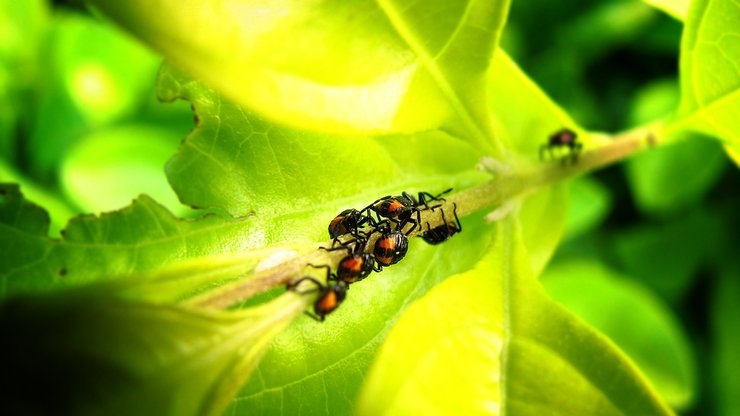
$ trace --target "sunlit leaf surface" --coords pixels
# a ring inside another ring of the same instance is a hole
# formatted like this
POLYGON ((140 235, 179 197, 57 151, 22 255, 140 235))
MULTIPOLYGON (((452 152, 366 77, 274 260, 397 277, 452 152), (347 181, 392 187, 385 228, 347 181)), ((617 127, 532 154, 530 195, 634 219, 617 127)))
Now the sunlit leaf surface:
POLYGON ((682 99, 680 116, 676 122, 679 126, 691 128, 719 138, 736 153, 740 147, 740 127, 737 122, 740 118, 740 4, 732 0, 697 0, 692 2, 686 22, 681 48, 681 85, 682 99))
POLYGON ((460 410, 465 414, 499 414, 536 415, 547 413, 574 415, 672 414, 635 368, 610 342, 559 307, 547 297, 531 273, 527 256, 514 220, 506 220, 497 228, 487 254, 473 270, 449 279, 412 306, 394 328, 378 356, 360 398, 360 414, 405 414, 421 408, 425 414, 447 414, 460 410))
POLYGON ((91 2, 123 26, 151 44, 179 67, 200 78, 232 100, 271 118, 299 127, 344 134, 363 132, 386 133, 408 132, 448 125, 465 133, 465 138, 487 148, 496 148, 488 125, 485 103, 486 72, 508 9, 508 2, 475 0, 466 2, 344 1, 329 0, 310 3, 289 0, 278 2, 227 0, 206 3, 194 1, 125 2, 98 0, 91 2))

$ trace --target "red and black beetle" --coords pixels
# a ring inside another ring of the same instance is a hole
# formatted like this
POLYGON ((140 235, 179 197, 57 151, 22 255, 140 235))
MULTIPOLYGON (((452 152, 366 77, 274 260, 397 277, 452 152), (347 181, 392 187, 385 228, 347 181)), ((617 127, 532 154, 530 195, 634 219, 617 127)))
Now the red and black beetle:
POLYGON ((448 240, 453 235, 462 231, 462 228, 456 210, 456 204, 453 203, 453 209, 454 221, 446 221, 444 210, 440 210, 443 222, 444 223, 431 229, 428 222, 427 224, 427 231, 421 234, 420 237, 429 244, 436 245, 448 240))
POLYGON ((376 261, 381 266, 389 266, 396 263, 405 257, 408 247, 408 239, 404 233, 397 231, 391 231, 387 229, 379 232, 383 233, 375 242, 373 253, 376 261))
POLYGON ((287 285, 287 289, 295 292, 299 294, 307 294, 319 292, 318 298, 314 301, 313 308, 313 313, 306 311, 306 314, 316 320, 322 322, 325 320, 325 316, 336 310, 346 297, 346 293, 348 289, 347 283, 340 281, 329 281, 325 284, 310 276, 305 276, 287 285), (296 286, 305 281, 309 281, 315 284, 315 288, 304 290, 298 290, 296 286))
POLYGON ((436 208, 428 206, 430 202, 442 202, 446 200, 441 197, 452 190, 452 187, 437 195, 433 195, 427 192, 419 192, 417 198, 404 191, 401 195, 395 196, 386 196, 375 201, 369 207, 380 217, 386 218, 397 225, 396 230, 401 232, 408 223, 412 223, 412 227, 404 234, 408 235, 419 226, 421 221, 420 214, 423 205, 424 209, 436 208))

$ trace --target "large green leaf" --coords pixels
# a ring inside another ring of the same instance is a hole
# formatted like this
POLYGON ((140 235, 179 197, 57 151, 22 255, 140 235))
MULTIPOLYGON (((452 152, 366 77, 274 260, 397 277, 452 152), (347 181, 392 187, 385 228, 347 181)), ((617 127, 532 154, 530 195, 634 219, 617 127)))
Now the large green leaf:
POLYGON ((710 314, 711 318, 712 340, 711 368, 713 376, 711 394, 716 403, 717 415, 730 416, 740 415, 740 374, 737 369, 740 364, 740 351, 737 347, 740 342, 740 334, 737 330, 737 318, 740 314, 740 304, 738 300, 740 293, 740 266, 736 261, 727 265, 715 283, 711 300, 710 314))
MULTIPOLYGON (((456 190, 485 180, 488 176, 473 169, 482 154, 463 142, 439 131, 372 138, 315 135, 270 123, 223 99, 199 83, 188 80, 169 68, 161 72, 160 95, 166 99, 185 97, 194 104, 198 125, 168 165, 169 179, 184 201, 192 205, 221 207, 235 215, 251 213, 269 223, 271 214, 300 219, 291 225, 282 224, 294 233, 321 240, 326 238, 326 224, 338 210, 351 206, 359 207, 384 194, 415 189, 434 191, 453 186, 456 190)), ((353 287, 346 302, 323 326, 306 319, 296 323, 279 336, 258 369, 259 376, 249 382, 232 406, 235 413, 296 413, 302 408, 320 409, 328 407, 332 413, 347 413, 354 404, 339 398, 355 396, 365 371, 384 336, 406 305, 449 275, 469 269, 481 256, 480 250, 487 240, 481 216, 463 217, 464 233, 439 247, 429 247, 414 240, 404 262, 353 287), (304 357, 310 365, 293 365, 297 357, 304 357), (313 387, 318 383, 332 387, 320 392, 313 387), (333 340, 343 340, 339 349, 333 340), (348 363, 337 369, 336 362, 348 363)), ((511 161, 536 158, 539 145, 554 128, 572 123, 504 54, 495 60, 490 73, 494 82, 518 92, 518 99, 511 104, 497 103, 508 111, 497 115, 497 132, 511 140, 511 161), (522 124, 533 125, 544 124, 531 135, 521 134, 518 130, 522 124)), ((565 210, 563 187, 544 189, 523 202, 520 215, 527 220, 527 240, 531 247, 533 268, 542 269, 560 238, 565 210)))
POLYGON ((559 307, 547 297, 532 274, 516 220, 506 220, 497 228, 487 254, 472 270, 449 279, 411 306, 391 332, 379 355, 365 384, 359 403, 360 414, 406 414, 420 412, 424 414, 494 414, 539 415, 544 413, 569 415, 668 414, 672 413, 636 369, 610 342, 559 307))
POLYGON ((162 0, 158 2, 93 0, 92 4, 155 48, 179 67, 204 81, 230 99, 269 117, 304 128, 339 133, 373 132, 378 133, 410 132, 447 125, 462 128, 468 138, 490 149, 492 139, 487 120, 485 75, 508 8, 507 1, 417 2, 396 0, 360 1, 326 0, 309 4, 296 0, 277 3, 251 0, 222 0, 211 2, 162 0))
POLYGON ((682 99, 679 116, 672 127, 690 128, 720 138, 727 147, 735 152, 740 151, 740 85, 740 24, 740 4, 731 0, 695 0, 691 2, 682 40, 680 69, 682 99))
POLYGON ((645 374, 668 404, 678 409, 685 409, 690 405, 696 389, 696 377, 694 361, 688 338, 669 308, 641 285, 624 278, 595 262, 579 261, 569 261, 548 269, 542 278, 542 283, 549 294, 570 311, 607 336, 629 356, 645 374))

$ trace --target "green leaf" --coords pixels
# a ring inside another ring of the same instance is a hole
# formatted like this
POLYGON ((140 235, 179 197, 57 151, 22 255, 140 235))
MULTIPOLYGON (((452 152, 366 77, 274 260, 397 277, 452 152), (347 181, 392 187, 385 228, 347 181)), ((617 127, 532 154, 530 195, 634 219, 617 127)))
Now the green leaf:
POLYGON ((412 132, 439 127, 454 116, 451 127, 461 126, 467 138, 484 147, 491 147, 484 96, 486 88, 485 75, 508 9, 508 1, 474 1, 452 3, 442 0, 420 3, 392 0, 369 2, 324 1, 309 5, 299 1, 272 3, 238 0, 221 0, 215 3, 160 1, 154 4, 142 1, 125 2, 92 0, 93 5, 152 46, 176 65, 202 80, 231 100, 266 116, 297 127, 343 134, 412 132))
POLYGON ((740 375, 737 370, 740 365, 740 351, 737 347, 740 342, 740 334, 737 330, 737 318, 740 314, 740 304, 736 301, 740 295, 740 268, 736 262, 727 265, 715 283, 710 303, 710 313, 712 336, 711 368, 713 377, 710 391, 716 405, 717 414, 728 416, 735 416, 740 415, 740 397, 739 393, 740 375))
MULTIPOLYGON (((37 236, 46 236, 49 225, 49 217, 47 212, 40 207, 23 199, 20 193, 17 185, 2 183, 0 186, 0 221, 3 226, 15 228, 19 232, 30 235, 37 236)), ((10 248, 9 239, 5 238, 5 242, 10 248)))
POLYGON ((560 242, 564 230, 568 201, 567 184, 558 184, 536 193, 525 200, 519 211, 519 217, 522 222, 522 238, 530 260, 530 265, 535 275, 539 275, 544 269, 560 242))
MULTIPOLYGON (((642 211, 650 214, 661 215, 675 214, 697 203, 709 190, 720 177, 727 164, 722 150, 719 145, 700 136, 683 133, 683 141, 679 141, 670 146, 665 146, 635 155, 628 160, 625 166, 632 191, 638 207, 642 211), (686 169, 687 165, 693 168, 686 169)), ((661 80, 644 87, 635 98, 630 116, 631 125, 649 124, 657 119, 661 119, 674 112, 680 97, 678 89, 673 80, 661 80)))
POLYGON ((529 262, 515 221, 506 220, 498 226, 487 255, 470 271, 448 279, 410 307, 391 332, 378 356, 360 397, 360 414, 412 413, 435 414, 496 414, 537 415, 551 411, 571 415, 639 414, 644 415, 671 413, 634 367, 611 343, 562 309, 546 296, 529 269, 529 262))
POLYGON ((305 298, 289 293, 259 307, 233 312, 199 311, 171 305, 153 304, 127 299, 120 292, 126 285, 119 281, 117 285, 94 285, 79 289, 29 297, 15 297, 0 304, 0 330, 12 336, 12 342, 0 343, 0 355, 3 362, 3 375, 14 380, 0 394, 4 411, 9 413, 130 415, 134 414, 219 415, 252 371, 271 339, 306 307, 305 298))
POLYGON ((257 371, 234 401, 230 414, 295 414, 325 410, 329 414, 348 414, 356 411, 354 400, 381 343, 408 305, 449 276, 468 270, 486 253, 491 237, 490 228, 479 214, 462 218, 464 231, 440 246, 429 246, 416 237, 410 241, 407 257, 401 262, 352 286, 341 308, 331 314, 322 325, 306 317, 299 319, 278 336, 260 363, 257 371))
POLYGON ((740 5, 731 0, 695 0, 691 2, 682 40, 680 69, 682 100, 678 118, 669 129, 678 129, 687 128, 720 138, 725 145, 737 152, 740 148, 740 127, 738 123, 740 112, 740 30, 740 5))
POLYGON ((566 234, 565 239, 571 239, 583 234, 591 230, 602 222, 606 216, 612 204, 612 196, 608 189, 596 179, 588 177, 583 177, 571 181, 569 186, 570 196, 568 203, 567 215, 565 228, 566 234))
MULTIPOLYGON (((50 219, 50 234, 54 236, 58 236, 60 231, 71 217, 77 213, 67 202, 50 190, 40 186, 25 176, 13 169, 0 159, 0 183, 17 183, 22 187, 30 200, 45 207, 48 212, 50 219)), ((4 189, 4 185, 0 185, 0 189, 4 189)))
POLYGON ((661 215, 673 214, 689 208, 699 202, 721 176, 727 165, 726 159, 720 146, 714 142, 700 138, 689 137, 686 140, 638 154, 628 160, 626 165, 628 179, 638 207, 646 213, 661 215))
MULTIPOLYGON (((535 84, 516 64, 505 52, 499 50, 495 53, 489 74, 490 80, 488 99, 494 119, 497 134, 508 147, 516 151, 520 157, 535 161, 538 156, 540 146, 546 142, 549 135, 565 126, 580 132, 581 130, 570 117, 535 84)), ((581 135, 580 139, 588 144, 590 137, 581 135)))
POLYGON ((639 125, 652 123, 657 119, 665 119, 672 115, 675 111, 680 101, 680 91, 677 79, 671 78, 654 81, 650 83, 639 90, 634 99, 631 107, 628 121, 630 125, 639 125))
POLYGON ((157 70, 158 59, 141 45, 111 27, 79 14, 56 13, 45 46, 50 52, 43 59, 45 83, 41 92, 33 126, 27 146, 34 151, 29 153, 35 171, 45 175, 53 175, 69 149, 80 139, 93 129, 132 116, 145 103, 157 70))
MULTIPOLYGON (((509 160, 513 165, 530 163, 538 158, 540 146, 546 142, 549 135, 565 126, 580 131, 580 129, 557 104, 550 99, 503 51, 497 50, 489 74, 491 87, 488 98, 492 111, 497 135, 507 145, 509 160)), ((531 259, 531 265, 536 275, 541 273, 559 242, 562 235, 567 207, 567 187, 563 184, 543 189, 525 199, 519 213, 522 223, 524 241, 531 259)), ((581 134, 585 143, 591 144, 590 136, 581 134)))
POLYGON ((297 219, 280 217, 258 221, 254 218, 233 220, 212 214, 192 220, 179 219, 148 197, 142 195, 128 207, 96 217, 92 215, 81 216, 70 221, 60 240, 47 237, 49 221, 47 212, 24 199, 15 185, 1 184, 0 189, 0 249, 4 254, 4 260, 0 264, 0 298, 19 293, 42 292, 83 285, 99 280, 108 280, 124 275, 146 273, 170 265, 193 260, 179 276, 186 276, 198 269, 225 267, 232 272, 231 277, 250 272, 270 252, 257 250, 280 242, 283 250, 315 250, 316 244, 307 242, 297 219), (228 255, 222 259, 209 259, 215 255, 228 255), (229 269, 235 262, 238 269, 229 269))
POLYGON ((674 303, 680 302, 689 291, 700 267, 720 245, 718 240, 722 233, 722 225, 715 213, 697 210, 666 224, 644 225, 623 231, 614 236, 612 252, 621 268, 630 276, 638 279, 666 299, 674 303))
POLYGON ((309 133, 270 123, 238 106, 223 99, 213 91, 199 83, 185 78, 170 68, 163 68, 160 77, 160 96, 166 100, 185 98, 193 104, 198 121, 196 129, 186 139, 167 167, 167 174, 171 184, 183 202, 195 207, 217 207, 237 216, 255 214, 260 216, 317 214, 323 211, 322 222, 308 224, 321 231, 316 241, 327 239, 326 225, 336 213, 350 206, 363 206, 384 195, 417 190, 436 192, 452 187, 460 189, 486 180, 489 176, 473 170, 482 153, 447 133, 432 131, 410 135, 371 137, 332 136, 309 133))
POLYGON ((677 409, 687 409, 691 403, 697 386, 696 373, 691 347, 684 331, 668 307, 637 283, 627 280, 596 263, 583 261, 569 261, 548 269, 541 279, 546 290, 555 300, 609 338, 626 353, 645 374, 668 404, 677 409))
POLYGON ((67 195, 85 212, 108 211, 124 207, 140 193, 144 193, 161 202, 171 211, 178 214, 184 214, 185 210, 168 184, 164 172, 165 163, 178 146, 179 138, 178 132, 152 125, 131 123, 97 131, 83 138, 76 144, 62 164, 60 173, 62 185, 67 195))
MULTIPOLYGON (((230 103, 199 83, 191 81, 166 67, 160 75, 160 97, 170 100, 183 96, 193 102, 198 125, 168 165, 168 177, 182 199, 191 205, 221 207, 235 215, 253 214, 269 224, 271 214, 296 219, 291 225, 283 224, 282 229, 320 241, 326 238, 326 223, 342 208, 364 205, 381 195, 414 189, 434 191, 453 186, 457 190, 486 180, 488 176, 472 170, 482 154, 454 137, 438 131, 373 138, 316 135, 269 123, 230 103)), ((340 398, 354 396, 381 340, 408 303, 451 274, 469 269, 479 257, 487 239, 481 216, 463 217, 464 233, 439 247, 429 247, 416 240, 411 242, 410 255, 400 264, 354 287, 342 307, 321 326, 306 318, 281 334, 259 367, 260 377, 250 381, 233 404, 233 413, 274 413, 281 407, 285 413, 296 413, 301 408, 330 408, 332 413, 348 413, 353 404, 340 398), (304 356, 311 365, 295 368, 286 364, 294 361, 296 356, 304 356), (336 368, 336 362, 352 363, 349 367, 336 368), (316 392, 316 383, 332 387, 316 392), (332 340, 342 339, 342 348, 338 348, 332 340)), ((491 71, 493 82, 508 85, 515 82, 521 88, 516 97, 525 97, 504 107, 515 110, 497 116, 498 133, 515 138, 512 153, 536 159, 539 146, 550 131, 564 123, 565 115, 504 56, 495 60, 491 71), (523 124, 548 123, 531 136, 513 134, 523 124)), ((533 264, 540 269, 544 267, 560 237, 564 215, 564 189, 553 186, 524 201, 520 216, 528 218, 528 241, 531 245, 533 264)))

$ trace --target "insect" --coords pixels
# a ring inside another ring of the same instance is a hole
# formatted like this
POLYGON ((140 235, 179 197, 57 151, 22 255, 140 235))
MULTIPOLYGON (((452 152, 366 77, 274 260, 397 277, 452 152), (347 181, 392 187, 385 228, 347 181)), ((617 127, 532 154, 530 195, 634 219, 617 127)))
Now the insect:
MULTIPOLYGON (((553 149, 558 148, 566 147, 569 149, 569 153, 572 163, 576 163, 583 144, 577 141, 577 134, 569 129, 565 128, 556 132, 549 136, 548 143, 541 145, 539 154, 541 160, 544 160, 545 150, 550 154, 551 158, 553 154, 553 149)), ((567 158, 565 156, 562 160, 563 165, 567 158)))
MULTIPOLYGON (((329 251, 333 251, 346 249, 349 254, 338 262, 336 274, 329 273, 327 277, 347 283, 354 283, 364 279, 373 271, 379 272, 382 271, 382 266, 376 264, 373 254, 365 252, 367 244, 367 237, 361 236, 354 240, 343 243, 340 247, 327 248, 321 247, 319 248, 329 251)), ((312 266, 315 267, 324 267, 328 268, 330 266, 312 266)))
POLYGON ((456 210, 456 204, 453 203, 453 209, 454 221, 446 221, 444 210, 440 210, 442 218, 443 224, 433 228, 432 229, 427 221, 427 231, 421 234, 420 237, 429 244, 436 245, 448 240, 453 235, 462 231, 462 228, 456 210))
POLYGON ((385 229, 378 229, 377 231, 381 232, 381 237, 378 238, 375 243, 373 252, 376 262, 381 266, 389 266, 396 263, 405 257, 408 247, 408 238, 404 233, 397 231, 391 231, 387 223, 385 229))
MULTIPOLYGON (((313 305, 313 313, 306 311, 307 315, 320 322, 325 321, 325 316, 336 310, 345 298, 348 287, 347 283, 340 281, 332 281, 327 279, 326 285, 323 283, 311 276, 305 276, 287 285, 287 289, 295 292, 299 294, 307 294, 319 292, 319 296, 315 301, 313 305), (305 281, 311 281, 316 287, 311 289, 301 290, 297 289, 298 285, 305 281)), ((327 277, 331 271, 327 268, 327 277)))
POLYGON ((353 208, 347 209, 339 213, 330 223, 328 229, 329 234, 333 241, 333 245, 337 243, 340 236, 350 234, 357 238, 359 237, 358 230, 366 224, 373 226, 377 225, 375 221, 369 213, 365 215, 363 214, 369 210, 369 207, 367 207, 360 211, 353 208))
POLYGON ((435 208, 429 206, 429 202, 446 201, 441 196, 453 190, 450 188, 437 195, 433 195, 427 192, 419 192, 416 200, 410 193, 404 192, 399 196, 386 196, 375 201, 369 207, 380 217, 385 218, 397 224, 396 230, 402 230, 407 224, 411 223, 412 227, 404 234, 408 235, 419 226, 421 222, 420 218, 421 206, 425 209, 435 208))

